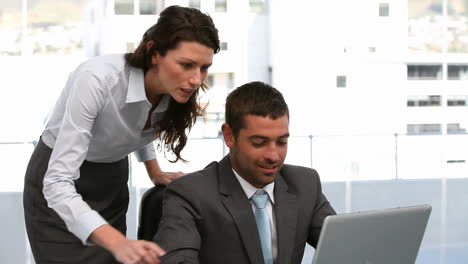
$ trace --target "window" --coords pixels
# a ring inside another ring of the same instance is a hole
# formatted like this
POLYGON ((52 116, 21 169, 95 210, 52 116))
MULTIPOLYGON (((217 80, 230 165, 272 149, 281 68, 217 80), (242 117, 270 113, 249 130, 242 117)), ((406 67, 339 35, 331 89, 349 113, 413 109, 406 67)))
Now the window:
POLYGON ((462 127, 461 127, 459 123, 451 123, 447 124, 447 134, 466 134, 466 129, 462 127))
POLYGON ((115 0, 114 3, 114 11, 116 15, 129 15, 134 14, 134 4, 133 0, 115 0))
POLYGON ((407 127, 407 134, 410 135, 434 135, 441 134, 441 124, 408 124, 407 127))
POLYGON ((228 43, 226 42, 221 42, 220 45, 220 50, 227 50, 228 48, 228 43))
POLYGON ((259 14, 264 12, 265 4, 264 0, 249 0, 250 12, 253 12, 259 14))
POLYGON ((336 87, 339 88, 346 88, 346 76, 344 75, 338 75, 336 78, 336 87))
POLYGON ((463 160, 447 160, 446 163, 451 164, 461 163, 465 163, 467 161, 463 160))
POLYGON ((420 65, 408 64, 407 67, 407 79, 410 80, 441 80, 442 78, 442 66, 441 64, 429 65, 420 65))
POLYGON ((233 89, 234 87, 234 73, 230 72, 226 73, 215 73, 209 74, 206 80, 207 86, 210 88, 215 87, 220 88, 233 89))
POLYGON ((451 80, 468 80, 468 65, 463 65, 449 64, 447 67, 448 75, 448 79, 451 80))
MULTIPOLYGON (((80 54, 83 50, 83 46, 86 42, 85 37, 85 30, 83 29, 84 21, 84 14, 87 9, 85 1, 81 1, 57 0, 53 1, 43 0, 38 0, 28 6, 26 15, 27 29, 24 33, 26 37, 20 36, 19 41, 23 40, 24 50, 27 53, 31 52, 35 55, 63 55, 80 54)), ((4 46, 4 39, 2 30, 0 29, 1 42, 0 46, 4 46)), ((4 14, 0 13, 0 17, 8 18, 8 13, 4 14)), ((90 52, 92 52, 91 46, 90 44, 90 52)), ((8 34, 6 38, 8 42, 8 34)))
POLYGON ((227 0, 215 0, 215 11, 218 12, 226 12, 227 10, 227 0))
POLYGON ((416 96, 409 96, 407 100, 407 106, 410 107, 416 107, 435 106, 441 106, 441 96, 437 95, 420 95, 416 96))
POLYGON ((419 0, 407 0, 408 28, 408 48, 410 52, 417 52, 438 53, 443 52, 445 44, 443 40, 447 35, 447 23, 443 13, 444 5, 443 0, 431 0, 430 2, 426 2, 419 0))
POLYGON ((387 3, 380 3, 379 6, 379 16, 382 17, 388 17, 389 15, 389 4, 387 3))
POLYGON ((189 0, 189 2, 188 6, 192 8, 200 9, 201 7, 200 0, 189 0))
POLYGON ((466 37, 467 32, 466 21, 466 16, 468 9, 467 1, 447 0, 447 16, 445 21, 449 26, 447 27, 448 45, 448 52, 453 53, 468 53, 468 40, 466 37))
POLYGON ((206 82, 205 80, 206 85, 210 88, 213 87, 214 81, 214 76, 213 74, 209 74, 207 77, 206 82))
POLYGON ((4 55, 11 56, 17 56, 21 55, 22 28, 21 21, 21 5, 22 5, 21 1, 2 1, 0 4, 0 17, 2 21, 0 24, 0 33, 1 37, 0 52, 0 56, 4 55))
POLYGON ((468 95, 448 95, 447 98, 447 106, 468 106, 468 95))
POLYGON ((207 116, 207 120, 215 121, 216 122, 223 122, 225 118, 224 116, 224 112, 208 112, 206 118, 207 116))
POLYGON ((140 0, 140 5, 139 10, 141 15, 152 15, 156 14, 156 0, 140 0))

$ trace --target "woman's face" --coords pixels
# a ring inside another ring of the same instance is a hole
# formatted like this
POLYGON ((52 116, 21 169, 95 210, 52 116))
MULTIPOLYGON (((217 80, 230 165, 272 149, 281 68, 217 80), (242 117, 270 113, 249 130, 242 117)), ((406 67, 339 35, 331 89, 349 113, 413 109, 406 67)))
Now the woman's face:
POLYGON ((209 67, 211 66, 214 53, 213 49, 193 41, 181 41, 174 49, 167 51, 166 55, 162 56, 157 52, 153 55, 152 60, 153 66, 145 73, 145 89, 147 97, 151 102, 163 94, 170 94, 174 100, 180 103, 186 103, 192 95, 200 86, 207 76, 209 67))

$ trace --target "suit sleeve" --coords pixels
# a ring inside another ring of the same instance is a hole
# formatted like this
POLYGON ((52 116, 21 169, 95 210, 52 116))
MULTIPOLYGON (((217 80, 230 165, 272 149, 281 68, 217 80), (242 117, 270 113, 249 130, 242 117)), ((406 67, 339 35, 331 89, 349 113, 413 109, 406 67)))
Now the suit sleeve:
POLYGON ((330 215, 335 215, 336 213, 323 193, 319 176, 317 172, 313 170, 314 177, 316 181, 316 189, 315 196, 316 194, 315 202, 315 206, 313 212, 313 216, 311 220, 308 238, 308 244, 316 248, 321 230, 324 222, 325 218, 330 215))
POLYGON ((157 233, 153 240, 160 245, 167 253, 161 259, 161 263, 166 264, 191 263, 199 263, 199 252, 201 245, 201 239, 199 231, 199 223, 201 219, 196 199, 197 195, 195 195, 189 186, 183 184, 183 182, 177 180, 169 184, 164 194, 162 218, 157 233))

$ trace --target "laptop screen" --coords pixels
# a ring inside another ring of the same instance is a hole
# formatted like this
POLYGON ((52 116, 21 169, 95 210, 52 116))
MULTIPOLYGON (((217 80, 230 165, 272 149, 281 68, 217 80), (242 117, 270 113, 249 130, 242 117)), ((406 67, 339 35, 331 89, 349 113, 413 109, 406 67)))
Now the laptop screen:
POLYGON ((404 207, 372 211, 344 214, 329 216, 325 219, 324 223, 314 257, 313 264, 334 264, 339 263, 362 264, 404 264, 409 263, 414 264, 418 253, 431 211, 431 205, 422 205, 418 206, 404 207))

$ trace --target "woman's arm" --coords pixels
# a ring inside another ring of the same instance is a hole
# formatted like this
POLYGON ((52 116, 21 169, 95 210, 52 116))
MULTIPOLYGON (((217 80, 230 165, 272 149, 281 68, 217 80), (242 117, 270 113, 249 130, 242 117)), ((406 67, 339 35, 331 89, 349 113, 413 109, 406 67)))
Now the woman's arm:
POLYGON ((71 74, 66 86, 59 100, 59 104, 64 110, 60 128, 55 141, 49 162, 48 168, 43 180, 43 193, 48 204, 64 221, 68 230, 79 238, 85 245, 92 231, 98 227, 107 223, 96 211, 92 210, 77 192, 75 182, 80 176, 79 169, 85 158, 92 137, 91 130, 95 120, 105 102, 106 91, 96 77, 88 72, 76 72, 71 74))
POLYGON ((157 160, 158 159, 152 159, 144 162, 147 171, 151 181, 156 185, 156 184, 165 185, 169 184, 171 181, 181 176, 185 175, 185 173, 178 171, 180 172, 166 172, 162 171, 157 160))

